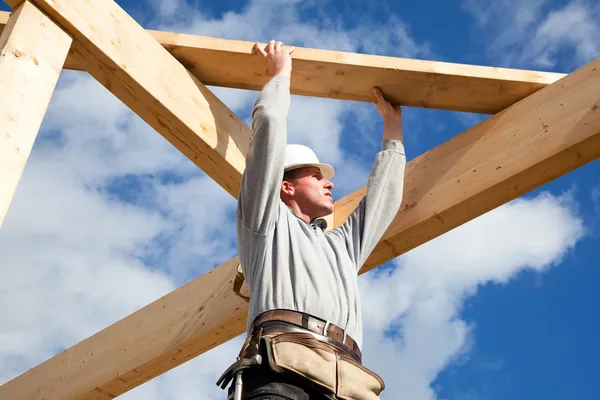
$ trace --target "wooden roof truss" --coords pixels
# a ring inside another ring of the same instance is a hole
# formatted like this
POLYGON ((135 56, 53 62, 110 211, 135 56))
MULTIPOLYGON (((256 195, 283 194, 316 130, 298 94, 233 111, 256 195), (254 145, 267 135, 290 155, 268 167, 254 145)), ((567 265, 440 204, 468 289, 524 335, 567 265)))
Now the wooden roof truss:
MULTIPOLYGON (((599 58, 567 75, 299 48, 293 53, 294 69, 291 88, 293 94, 372 102, 371 88, 378 85, 390 100, 408 106, 491 114, 489 118, 410 161, 407 165, 405 195, 402 208, 360 272, 366 272, 446 232, 595 159, 600 156, 600 62, 599 58)), ((5 0, 14 12, 0 14, 0 181, 0 227, 7 212, 62 68, 87 71, 235 198, 238 192, 251 130, 204 85, 259 90, 267 80, 261 60, 252 53, 253 43, 145 30, 112 0, 5 0)), ((236 257, 35 367, 0 387, 0 398, 13 400, 52 399, 111 399, 245 332, 247 303, 231 291, 239 264, 236 257)), ((365 192, 363 188, 336 202, 331 220, 336 227, 352 212, 365 192)))

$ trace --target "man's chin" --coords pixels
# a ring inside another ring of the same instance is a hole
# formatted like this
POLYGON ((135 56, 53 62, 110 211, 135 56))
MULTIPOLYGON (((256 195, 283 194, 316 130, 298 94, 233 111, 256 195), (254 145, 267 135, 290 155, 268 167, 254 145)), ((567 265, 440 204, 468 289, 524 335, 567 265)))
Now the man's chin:
POLYGON ((317 212, 315 218, 322 218, 330 215, 334 212, 334 208, 333 205, 326 205, 320 209, 318 213, 317 212))
POLYGON ((324 210, 323 211, 324 215, 322 216, 326 216, 329 215, 334 212, 334 208, 333 203, 329 203, 324 206, 324 210))

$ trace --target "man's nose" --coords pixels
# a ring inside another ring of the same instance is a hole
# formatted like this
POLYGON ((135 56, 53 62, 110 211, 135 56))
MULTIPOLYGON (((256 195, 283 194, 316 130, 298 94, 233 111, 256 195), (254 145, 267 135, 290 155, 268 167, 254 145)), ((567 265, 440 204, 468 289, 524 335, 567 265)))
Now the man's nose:
POLYGON ((326 188, 330 190, 332 190, 334 186, 334 185, 331 181, 327 180, 326 179, 325 188, 326 188))

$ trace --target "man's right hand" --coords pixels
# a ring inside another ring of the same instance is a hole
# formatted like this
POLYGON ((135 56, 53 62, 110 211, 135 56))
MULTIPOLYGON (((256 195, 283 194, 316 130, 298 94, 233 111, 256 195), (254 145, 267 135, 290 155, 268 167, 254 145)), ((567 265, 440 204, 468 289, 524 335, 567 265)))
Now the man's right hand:
POLYGON ((379 112, 384 122, 384 127, 383 140, 398 140, 403 141, 402 122, 402 108, 398 105, 393 105, 385 99, 381 89, 377 88, 372 89, 376 100, 374 105, 379 112))
POLYGON ((281 74, 286 76, 291 77, 292 64, 291 53, 295 50, 294 46, 283 50, 283 42, 271 40, 263 50, 256 42, 255 47, 256 53, 265 60, 266 75, 270 77, 281 74))

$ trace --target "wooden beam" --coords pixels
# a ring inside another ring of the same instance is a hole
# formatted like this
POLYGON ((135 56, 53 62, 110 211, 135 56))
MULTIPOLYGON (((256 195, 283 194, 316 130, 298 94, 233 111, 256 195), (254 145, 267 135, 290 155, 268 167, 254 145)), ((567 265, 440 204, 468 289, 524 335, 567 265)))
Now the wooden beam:
MULTIPOLYGON (((299 95, 365 102, 373 102, 372 87, 380 87, 390 101, 407 106, 479 113, 495 113, 500 111, 564 76, 563 74, 469 65, 432 61, 391 57, 297 47, 293 54, 294 70, 291 81, 291 93, 299 95)), ((252 43, 248 42, 154 31, 153 36, 159 41, 184 65, 205 84, 210 85, 259 90, 267 81, 262 63, 251 53, 252 43)))
MULTIPOLYGON (((61 1, 50 1, 34 0, 36 4, 61 25, 74 39, 71 54, 71 59, 83 66, 86 70, 228 192, 237 198, 242 173, 245 167, 245 156, 251 136, 251 130, 133 19, 112 0, 97 0, 92 2, 75 0, 61 1)), ((21 0, 5 0, 9 5, 13 6, 21 0)))
MULTIPOLYGON (((409 106, 481 113, 496 113, 517 102, 538 90, 562 78, 564 74, 512 69, 390 57, 314 49, 298 47, 294 53, 294 73, 292 77, 291 90, 293 94, 357 101, 373 102, 371 87, 380 86, 391 100, 409 106)), ((239 41, 148 30, 150 34, 159 42, 197 78, 206 85, 258 90, 266 83, 263 64, 252 52, 253 42, 239 41)), ((85 65, 79 62, 76 57, 68 57, 65 68, 85 70, 85 65)), ((0 27, 2 22, 2 16, 0 12, 0 27)))
MULTIPOLYGON (((361 273, 464 223, 600 156, 600 60, 596 60, 566 77, 408 163, 403 208, 361 273)), ((110 399, 244 332, 248 305, 232 293, 231 289, 238 262, 235 258, 128 317, 0 387, 0 397, 14 400, 57 399, 110 399), (64 366, 68 358, 72 360, 70 369, 64 366)), ((340 224, 356 205, 362 193, 358 191, 336 202, 336 224, 340 224)))
POLYGON ((3 223, 22 175, 70 47, 72 38, 31 3, 26 1, 12 14, 0 36, 0 228, 3 223))
MULTIPOLYGON (((362 274, 400 255, 538 187, 600 157, 600 57, 542 91, 533 94, 521 102, 499 113, 415 159, 406 166, 406 190, 401 210, 362 268, 362 274)), ((347 198, 335 210, 336 224, 352 212, 364 194, 364 188, 347 198)))

